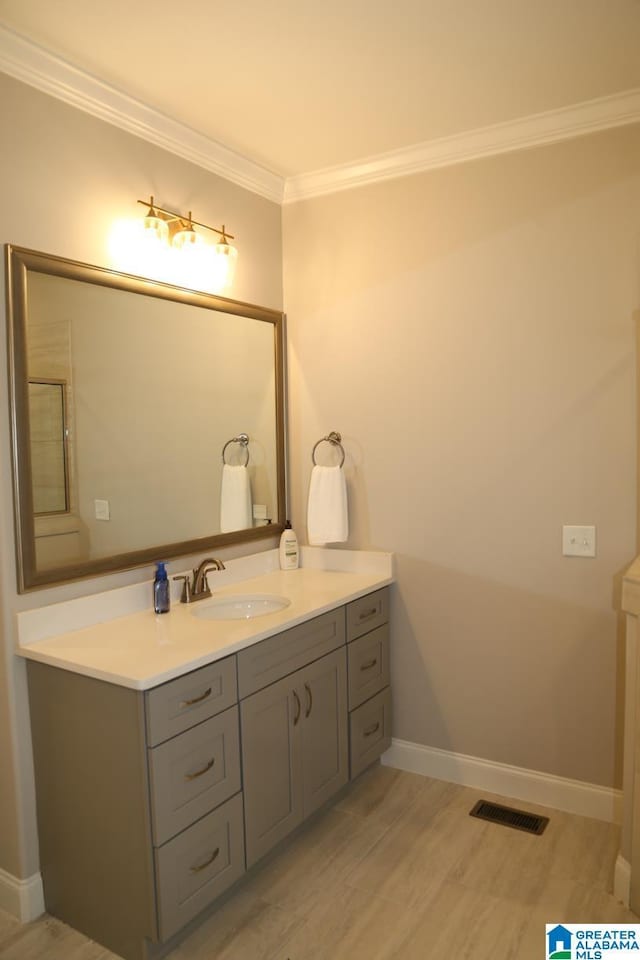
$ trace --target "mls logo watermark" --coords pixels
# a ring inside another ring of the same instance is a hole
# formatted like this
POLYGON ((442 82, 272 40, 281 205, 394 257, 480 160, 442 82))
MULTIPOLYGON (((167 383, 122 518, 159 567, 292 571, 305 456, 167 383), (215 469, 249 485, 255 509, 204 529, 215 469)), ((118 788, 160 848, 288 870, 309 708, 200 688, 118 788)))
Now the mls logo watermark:
POLYGON ((640 924, 556 924, 548 923, 546 927, 546 952, 547 960, 609 960, 630 954, 637 954, 640 960, 640 924))

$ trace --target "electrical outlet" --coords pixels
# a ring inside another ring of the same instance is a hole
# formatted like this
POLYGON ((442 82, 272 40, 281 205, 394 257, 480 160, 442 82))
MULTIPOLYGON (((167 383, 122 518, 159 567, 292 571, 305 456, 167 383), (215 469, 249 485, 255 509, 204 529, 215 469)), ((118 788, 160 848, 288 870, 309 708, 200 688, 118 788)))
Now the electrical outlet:
POLYGON ((562 529, 562 551, 564 556, 583 557, 596 557, 596 527, 589 525, 585 526, 573 525, 565 525, 562 529))
POLYGON ((96 519, 106 521, 110 520, 110 508, 108 500, 96 499, 94 501, 94 510, 96 519))

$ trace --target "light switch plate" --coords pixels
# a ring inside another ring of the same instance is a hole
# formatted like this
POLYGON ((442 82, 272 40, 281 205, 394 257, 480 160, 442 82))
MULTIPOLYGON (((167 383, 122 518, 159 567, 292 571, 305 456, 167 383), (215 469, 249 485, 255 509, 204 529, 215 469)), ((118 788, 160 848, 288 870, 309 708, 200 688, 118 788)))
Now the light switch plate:
POLYGON ((110 509, 108 500, 96 499, 95 498, 94 503, 95 518, 98 520, 103 520, 108 521, 110 518, 110 509))
POLYGON ((562 529, 562 541, 563 549, 562 551, 564 556, 584 557, 596 557, 596 527, 592 525, 564 525, 562 529))

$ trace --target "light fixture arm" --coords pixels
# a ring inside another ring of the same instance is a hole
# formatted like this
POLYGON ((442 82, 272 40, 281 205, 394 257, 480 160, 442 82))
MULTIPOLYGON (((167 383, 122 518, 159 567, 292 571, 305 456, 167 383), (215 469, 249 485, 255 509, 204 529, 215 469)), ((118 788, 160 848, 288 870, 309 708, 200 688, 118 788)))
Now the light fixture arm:
POLYGON ((221 230, 201 222, 193 220, 190 211, 188 217, 161 207, 154 202, 153 195, 147 200, 137 200, 138 203, 146 207, 168 223, 179 223, 185 228, 193 227, 195 225, 213 232, 221 236, 223 244, 230 239, 235 239, 235 237, 226 231, 224 223, 221 230))

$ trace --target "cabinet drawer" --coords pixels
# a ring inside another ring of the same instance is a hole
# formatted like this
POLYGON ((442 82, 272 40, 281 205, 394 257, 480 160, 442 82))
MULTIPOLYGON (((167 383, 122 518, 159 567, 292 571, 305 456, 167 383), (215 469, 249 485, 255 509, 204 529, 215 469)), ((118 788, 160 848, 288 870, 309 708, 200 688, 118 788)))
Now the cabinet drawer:
POLYGON ((377 759, 391 745, 391 701, 390 688, 386 687, 383 691, 367 701, 351 713, 349 718, 350 732, 350 775, 352 779, 377 759))
POLYGON ((244 873, 244 852, 242 794, 236 796, 155 851, 156 878, 160 939, 165 941, 211 903, 244 873))
POLYGON ((346 607, 347 637, 348 642, 388 622, 389 616, 389 589, 385 587, 349 603, 346 607))
POLYGON ((237 689, 235 657, 229 657, 191 672, 147 692, 146 697, 146 721, 148 746, 154 746, 225 710, 237 702, 237 689))
POLYGON ((358 638, 348 645, 348 679, 349 709, 352 710, 389 685, 389 626, 386 624, 358 638))
POLYGON ((241 699, 278 680, 339 647, 345 642, 344 608, 341 607, 260 642, 238 653, 238 686, 241 699))
POLYGON ((149 751, 151 804, 154 845, 160 845, 235 794, 241 789, 238 706, 235 706, 149 751))

